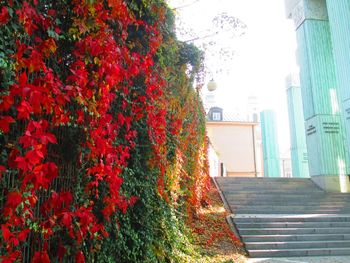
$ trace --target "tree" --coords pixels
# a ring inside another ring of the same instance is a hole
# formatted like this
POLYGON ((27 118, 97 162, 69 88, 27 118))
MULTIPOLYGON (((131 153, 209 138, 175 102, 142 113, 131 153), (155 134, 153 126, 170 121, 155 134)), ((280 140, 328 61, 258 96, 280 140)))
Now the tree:
POLYGON ((172 5, 177 15, 176 27, 178 38, 184 42, 193 44, 205 52, 205 71, 209 78, 215 77, 221 74, 229 73, 229 65, 235 54, 235 40, 245 34, 247 27, 243 21, 236 17, 226 12, 216 14, 211 21, 210 26, 200 31, 192 25, 190 25, 190 21, 184 16, 186 9, 193 8, 197 8, 201 4, 202 0, 189 1, 183 0, 169 0, 168 3, 172 5))

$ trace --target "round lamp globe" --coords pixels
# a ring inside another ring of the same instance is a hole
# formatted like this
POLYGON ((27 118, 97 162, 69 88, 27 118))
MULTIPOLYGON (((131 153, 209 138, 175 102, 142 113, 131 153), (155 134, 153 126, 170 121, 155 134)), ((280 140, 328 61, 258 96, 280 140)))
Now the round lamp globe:
POLYGON ((217 89, 217 85, 215 81, 213 79, 211 80, 210 80, 207 86, 207 89, 211 92, 216 90, 217 89))

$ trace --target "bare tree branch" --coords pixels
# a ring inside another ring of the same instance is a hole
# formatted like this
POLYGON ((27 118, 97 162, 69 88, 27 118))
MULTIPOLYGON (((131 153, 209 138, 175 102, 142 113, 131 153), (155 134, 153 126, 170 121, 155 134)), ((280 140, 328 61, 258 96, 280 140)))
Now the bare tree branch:
POLYGON ((189 42, 192 42, 198 40, 200 40, 212 37, 218 34, 219 33, 217 30, 217 32, 207 35, 203 36, 199 36, 194 38, 182 41, 183 42, 187 42, 185 43, 189 42))
POLYGON ((188 7, 200 1, 201 0, 196 0, 188 4, 185 4, 185 5, 173 8, 171 9, 173 10, 177 10, 188 7))

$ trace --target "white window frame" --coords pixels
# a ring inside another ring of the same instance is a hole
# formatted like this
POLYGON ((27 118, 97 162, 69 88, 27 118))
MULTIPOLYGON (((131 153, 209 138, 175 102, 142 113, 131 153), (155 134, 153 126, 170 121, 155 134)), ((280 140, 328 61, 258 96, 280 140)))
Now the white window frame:
POLYGON ((221 119, 221 113, 219 112, 214 112, 213 111, 212 116, 213 121, 220 121, 221 119))

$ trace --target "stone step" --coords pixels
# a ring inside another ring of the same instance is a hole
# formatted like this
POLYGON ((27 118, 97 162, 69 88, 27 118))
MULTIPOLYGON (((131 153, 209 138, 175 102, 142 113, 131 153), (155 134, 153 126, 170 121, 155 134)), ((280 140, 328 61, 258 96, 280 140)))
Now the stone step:
POLYGON ((282 257, 311 256, 350 255, 350 194, 332 193, 327 193, 321 189, 309 179, 297 178, 217 178, 216 180, 233 214, 231 218, 250 256, 255 257, 282 257))
MULTIPOLYGON (((304 203, 308 206, 321 206, 326 207, 330 206, 335 207, 343 207, 350 206, 350 202, 344 201, 323 201, 325 200, 319 201, 310 201, 302 202, 302 200, 292 200, 294 201, 289 201, 287 204, 293 206, 297 206, 304 203)), ((225 201, 227 201, 233 206, 248 206, 246 207, 255 206, 271 206, 269 205, 275 206, 279 206, 286 205, 285 201, 277 200, 270 201, 262 200, 247 201, 243 201, 231 200, 229 199, 225 201)))
POLYGON ((245 189, 279 189, 283 188, 287 190, 292 190, 299 189, 308 188, 316 190, 323 192, 325 192, 325 191, 314 184, 309 184, 227 184, 219 185, 220 189, 234 189, 240 191, 238 190, 245 189))
POLYGON ((333 211, 335 212, 340 211, 348 211, 350 214, 350 207, 349 205, 343 206, 345 205, 316 205, 318 206, 310 205, 306 204, 302 206, 298 205, 292 205, 286 204, 285 206, 276 204, 274 205, 251 205, 247 206, 241 205, 229 205, 231 211, 238 213, 238 212, 242 213, 242 210, 257 211, 263 211, 266 213, 272 213, 273 211, 284 212, 282 211, 289 212, 287 211, 295 212, 302 211, 302 212, 306 211, 310 212, 315 211, 328 211, 326 212, 333 211))
POLYGON ((302 186, 306 185, 310 186, 310 185, 318 187, 315 183, 310 180, 304 181, 287 181, 289 182, 281 181, 276 181, 272 182, 268 180, 260 180, 256 181, 252 180, 254 181, 244 181, 246 182, 240 181, 232 181, 218 182, 219 186, 225 186, 229 185, 234 186, 234 185, 245 186, 262 186, 266 185, 273 186, 294 186, 294 185, 298 186, 302 186))
POLYGON ((251 250, 255 250, 276 249, 289 249, 310 248, 350 248, 350 240, 344 240, 328 241, 324 240, 326 241, 313 241, 281 242, 246 242, 245 245, 246 249, 251 250))
MULTIPOLYGON (((322 214, 326 214, 345 213, 350 213, 350 211, 348 210, 325 209, 313 210, 299 210, 288 209, 284 210, 273 210, 269 211, 269 213, 278 215, 289 214, 293 212, 306 215, 318 213, 322 214)), ((250 210, 246 209, 236 210, 230 210, 235 214, 244 214, 255 215, 253 214, 263 215, 267 213, 267 211, 265 210, 253 210, 255 209, 250 210)))
POLYGON ((251 183, 252 182, 266 182, 270 183, 283 182, 293 183, 298 182, 311 182, 313 181, 309 178, 282 178, 262 177, 257 178, 247 177, 216 177, 215 179, 218 183, 237 182, 251 183))
POLYGON ((314 193, 318 193, 326 195, 324 192, 317 189, 312 189, 311 191, 309 187, 297 188, 293 188, 289 189, 281 187, 277 189, 275 188, 270 188, 266 187, 262 188, 242 188, 238 189, 231 187, 223 187, 221 192, 234 193, 250 193, 255 192, 253 193, 267 194, 276 193, 276 194, 280 193, 284 193, 288 192, 288 194, 299 193, 304 194, 302 193, 310 194, 314 193))
POLYGON ((233 221, 237 224, 238 223, 249 223, 251 222, 256 223, 279 222, 350 222, 350 215, 338 215, 336 214, 332 215, 326 214, 328 215, 321 214, 299 215, 296 214, 292 215, 291 214, 285 215, 265 215, 261 216, 249 215, 244 215, 242 214, 238 216, 231 217, 233 221))
POLYGON ((224 182, 218 183, 220 187, 223 186, 239 186, 243 187, 250 186, 287 186, 285 187, 294 186, 317 186, 316 184, 310 181, 298 182, 275 182, 271 183, 270 181, 265 181, 257 182, 259 181, 254 181, 252 182, 224 182))
POLYGON ((239 200, 243 201, 256 200, 272 200, 270 201, 278 200, 285 201, 302 200, 306 201, 307 200, 317 201, 321 200, 330 201, 348 201, 350 200, 350 196, 328 196, 324 194, 320 195, 321 194, 302 194, 298 195, 290 194, 267 194, 269 193, 262 194, 256 195, 258 194, 253 194, 249 195, 244 193, 226 193, 226 195, 225 196, 227 200, 239 200))
MULTIPOLYGON (((320 210, 292 210, 294 209, 286 210, 279 210, 275 209, 277 210, 272 210, 270 211, 272 214, 281 215, 294 212, 301 214, 307 215, 317 213, 327 213, 331 214, 336 213, 340 213, 344 212, 345 213, 349 213, 350 211, 348 210, 334 210, 327 209, 329 210, 324 209, 320 210)), ((266 210, 250 210, 244 209, 246 210, 241 209, 243 210, 230 210, 234 212, 232 213, 239 214, 249 214, 253 215, 254 214, 258 215, 262 215, 266 214, 266 210)))
POLYGON ((289 208, 287 209, 294 208, 296 209, 303 208, 311 209, 316 208, 316 209, 323 208, 334 208, 338 209, 339 208, 343 208, 345 209, 350 208, 350 203, 342 204, 333 204, 329 203, 321 204, 323 203, 314 204, 306 202, 299 204, 291 204, 287 203, 283 204, 279 203, 272 203, 263 205, 261 204, 246 205, 237 203, 229 205, 233 208, 238 208, 236 209, 245 208, 254 209, 254 208, 258 209, 283 208, 289 208))
POLYGON ((262 183, 253 183, 249 184, 245 183, 239 184, 227 183, 229 184, 223 184, 219 185, 221 189, 226 188, 236 188, 238 189, 251 188, 255 189, 260 188, 267 188, 271 189, 278 188, 282 187, 287 189, 302 188, 308 187, 311 188, 319 189, 320 191, 324 191, 313 183, 306 183, 308 184, 302 183, 296 183, 282 184, 262 183))
POLYGON ((259 193, 255 191, 245 192, 238 192, 240 191, 232 192, 227 192, 223 191, 223 195, 224 193, 226 198, 256 199, 265 198, 272 198, 278 199, 283 198, 287 200, 295 198, 296 199, 304 199, 308 198, 319 199, 333 199, 346 200, 350 200, 350 195, 346 194, 326 194, 322 192, 321 193, 317 192, 311 193, 312 192, 304 193, 299 193, 289 192, 279 193, 261 192, 259 193))
POLYGON ((266 205, 264 206, 271 205, 278 205, 289 204, 294 206, 299 205, 299 206, 303 204, 318 206, 319 205, 330 205, 334 204, 336 206, 342 205, 345 206, 350 206, 350 201, 344 200, 338 201, 318 200, 293 200, 289 201, 279 200, 270 200, 272 201, 262 199, 260 200, 251 200, 241 201, 233 199, 226 199, 227 202, 234 206, 237 205, 243 206, 243 205, 247 206, 251 206, 251 205, 255 206, 260 205, 266 205))
POLYGON ((279 199, 282 198, 286 199, 293 198, 299 198, 307 200, 306 198, 321 199, 325 198, 346 200, 350 200, 350 196, 328 196, 324 193, 314 192, 310 191, 300 192, 282 192, 284 191, 279 192, 275 191, 276 192, 268 191, 259 192, 257 191, 251 191, 239 192, 235 191, 231 192, 227 191, 222 191, 223 194, 228 198, 233 198, 231 197, 240 198, 252 199, 271 198, 279 199))
POLYGON ((335 203, 339 203, 350 204, 350 198, 346 198, 342 199, 338 198, 331 199, 315 198, 309 197, 308 199, 304 198, 293 198, 289 199, 281 197, 280 199, 275 197, 276 198, 267 198, 263 196, 260 198, 245 198, 247 199, 241 198, 233 198, 229 195, 226 199, 226 201, 233 202, 238 202, 243 204, 247 203, 247 204, 255 202, 257 203, 260 202, 262 203, 267 202, 277 202, 292 203, 301 202, 298 204, 311 203, 322 203, 320 202, 326 203, 330 203, 334 202, 335 203))
POLYGON ((281 235, 282 234, 278 234, 274 235, 241 235, 242 241, 246 243, 247 242, 281 242, 302 241, 342 241, 340 240, 350 241, 350 234, 309 234, 291 235, 287 234, 281 235))
MULTIPOLYGON (((275 196, 276 198, 281 197, 301 196, 305 196, 306 198, 311 197, 315 197, 323 198, 328 196, 323 192, 322 192, 315 190, 293 191, 273 190, 275 191, 265 190, 261 191, 256 190, 246 191, 226 190, 228 191, 222 190, 222 193, 226 196, 245 197, 252 198, 267 197, 271 196, 269 197, 275 196)), ((340 196, 336 196, 334 197, 343 198, 350 198, 350 196, 348 196, 344 195, 344 197, 340 196)))
POLYGON ((240 222, 242 223, 236 223, 236 225, 239 229, 260 228, 316 228, 314 227, 321 228, 343 227, 347 227, 350 228, 350 222, 279 222, 257 223, 249 223, 243 222, 245 223, 240 222))
POLYGON ((318 256, 331 256, 346 255, 350 255, 350 248, 332 248, 328 249, 322 248, 307 248, 305 249, 285 249, 263 250, 249 250, 248 252, 250 257, 297 257, 318 256))
POLYGON ((229 194, 233 193, 234 194, 242 194, 246 193, 251 194, 265 194, 263 195, 269 194, 267 195, 276 194, 283 194, 288 193, 289 195, 294 194, 306 194, 310 195, 315 193, 322 194, 325 196, 327 195, 322 191, 315 189, 311 189, 307 187, 299 188, 288 189, 281 187, 277 189, 273 188, 257 188, 259 189, 251 188, 245 188, 237 189, 230 187, 226 188, 222 188, 222 192, 228 193, 229 194))
POLYGON ((238 231, 240 235, 278 235, 276 234, 283 235, 296 235, 317 234, 350 234, 350 228, 342 228, 338 227, 340 228, 251 228, 247 229, 239 228, 238 231))
POLYGON ((255 183, 256 184, 271 184, 269 183, 278 184, 306 184, 310 183, 314 184, 313 180, 307 179, 302 179, 298 180, 291 179, 291 180, 283 178, 273 178, 275 179, 266 178, 256 179, 252 178, 239 180, 241 179, 228 179, 216 178, 217 183, 222 185, 227 184, 251 184, 255 183))
POLYGON ((302 211, 306 210, 310 212, 313 211, 328 211, 327 213, 330 211, 349 211, 349 214, 350 213, 348 205, 346 206, 335 207, 329 206, 310 206, 306 205, 302 206, 294 205, 288 205, 286 204, 285 206, 279 205, 268 205, 262 206, 264 205, 250 206, 239 206, 231 204, 229 206, 233 212, 237 212, 238 210, 243 215, 242 210, 259 211, 264 211, 266 215, 267 214, 273 214, 272 211, 277 211, 281 212, 286 211, 285 215, 286 213, 287 215, 289 210, 290 211, 297 213, 298 211, 302 211))

